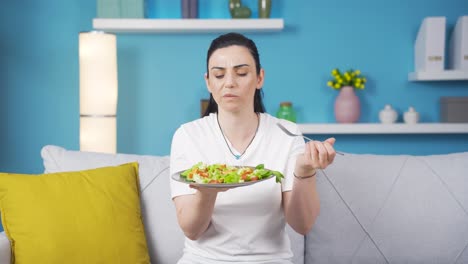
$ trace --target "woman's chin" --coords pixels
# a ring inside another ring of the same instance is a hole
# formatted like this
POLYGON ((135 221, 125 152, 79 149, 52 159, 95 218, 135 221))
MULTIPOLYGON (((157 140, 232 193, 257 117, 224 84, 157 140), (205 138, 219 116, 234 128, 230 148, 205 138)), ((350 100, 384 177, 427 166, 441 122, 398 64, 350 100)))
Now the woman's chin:
POLYGON ((241 112, 239 111, 243 108, 240 105, 236 104, 224 104, 222 107, 223 110, 227 112, 233 112, 231 113, 237 112, 241 112))

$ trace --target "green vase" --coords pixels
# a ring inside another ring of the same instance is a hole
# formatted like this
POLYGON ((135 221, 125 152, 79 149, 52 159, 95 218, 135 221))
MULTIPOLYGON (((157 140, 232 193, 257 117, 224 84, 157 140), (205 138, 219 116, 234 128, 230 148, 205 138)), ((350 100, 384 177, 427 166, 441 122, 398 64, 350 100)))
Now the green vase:
POLYGON ((270 18, 271 8, 271 0, 258 0, 258 10, 259 18, 270 18))
POLYGON ((231 16, 232 17, 234 17, 234 9, 242 7, 241 6, 241 0, 229 0, 229 8, 231 16))
POLYGON ((250 18, 251 16, 251 12, 250 8, 249 8, 245 6, 241 6, 241 7, 236 8, 233 10, 233 14, 232 17, 235 18, 250 18))
POLYGON ((292 106, 292 103, 290 102, 281 102, 280 105, 280 107, 277 112, 276 115, 277 118, 288 120, 292 122, 296 122, 296 113, 292 106))

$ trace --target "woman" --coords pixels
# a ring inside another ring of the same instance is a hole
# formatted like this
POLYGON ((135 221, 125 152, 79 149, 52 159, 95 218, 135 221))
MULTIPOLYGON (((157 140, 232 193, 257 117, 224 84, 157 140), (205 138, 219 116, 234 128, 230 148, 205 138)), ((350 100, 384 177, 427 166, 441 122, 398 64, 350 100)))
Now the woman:
POLYGON ((207 54, 207 71, 205 75, 206 86, 211 94, 207 112, 203 118, 182 125, 174 134, 171 151, 171 175, 177 174, 201 161, 207 164, 222 163, 232 165, 255 166, 263 163, 266 168, 282 172, 285 177, 279 185, 274 178, 248 186, 229 189, 198 187, 171 180, 171 190, 179 224, 186 236, 184 255, 178 264, 197 263, 201 264, 234 262, 255 263, 291 263, 292 254, 289 239, 285 230, 286 222, 300 234, 308 234, 319 212, 319 199, 316 189, 316 170, 326 168, 335 158, 334 141, 333 137, 323 142, 314 141, 305 144, 302 138, 288 136, 275 125, 279 122, 295 133, 300 133, 297 124, 284 120, 280 120, 265 113, 261 93, 265 74, 260 64, 259 55, 255 43, 241 34, 228 33, 213 40, 207 54))

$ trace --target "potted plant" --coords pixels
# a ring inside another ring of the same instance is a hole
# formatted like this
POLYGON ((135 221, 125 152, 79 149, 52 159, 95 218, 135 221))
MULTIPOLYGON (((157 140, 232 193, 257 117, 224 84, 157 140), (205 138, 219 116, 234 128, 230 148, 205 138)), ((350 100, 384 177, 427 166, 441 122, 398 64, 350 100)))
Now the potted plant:
POLYGON ((355 89, 361 90, 365 88, 365 84, 368 80, 361 74, 360 70, 355 70, 351 69, 346 71, 342 73, 339 69, 336 68, 331 71, 332 79, 327 82, 327 85, 332 88, 340 91, 340 92, 335 101, 334 109, 336 121, 340 123, 354 123, 358 121, 360 116, 360 102, 358 98, 355 93, 355 89))

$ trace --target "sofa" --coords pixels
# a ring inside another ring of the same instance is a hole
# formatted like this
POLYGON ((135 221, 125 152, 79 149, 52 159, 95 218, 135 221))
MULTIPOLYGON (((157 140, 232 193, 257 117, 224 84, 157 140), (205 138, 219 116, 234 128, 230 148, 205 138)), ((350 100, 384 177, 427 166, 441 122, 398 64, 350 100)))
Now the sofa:
MULTIPOLYGON (((468 263, 468 170, 468 152, 439 155, 420 156, 400 155, 380 155, 347 153, 343 156, 337 156, 334 163, 316 175, 321 204, 320 214, 310 233, 304 236, 297 234, 288 226, 287 230, 291 241, 295 264, 334 263, 468 263)), ((137 161, 140 167, 140 183, 142 214, 151 263, 173 264, 182 254, 184 237, 177 223, 174 206, 170 198, 169 177, 169 157, 122 154, 106 154, 75 151, 51 145, 43 147, 41 153, 46 173, 65 171, 76 171, 137 161)), ((4 232, 0 234, 0 264, 10 263, 10 244, 4 232)))

